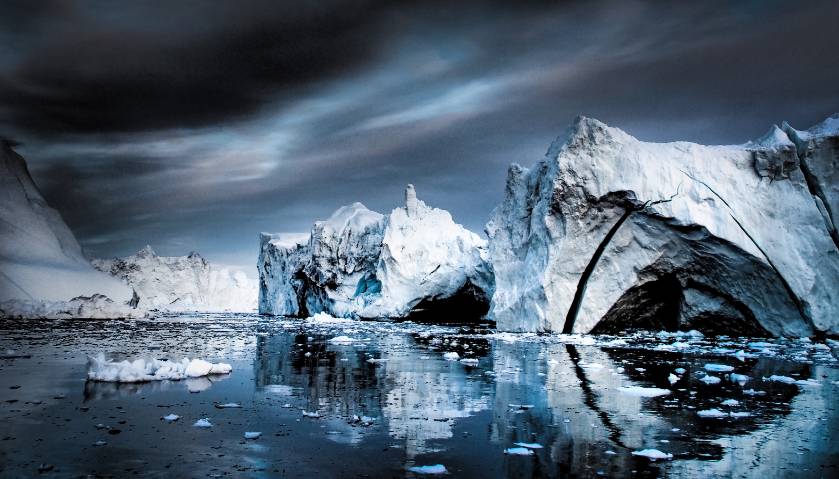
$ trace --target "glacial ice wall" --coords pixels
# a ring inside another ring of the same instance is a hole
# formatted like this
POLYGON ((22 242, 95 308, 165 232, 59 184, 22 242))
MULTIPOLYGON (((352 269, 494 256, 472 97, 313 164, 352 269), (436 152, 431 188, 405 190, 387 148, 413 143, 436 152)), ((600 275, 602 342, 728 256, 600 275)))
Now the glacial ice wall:
POLYGON ((428 206, 417 198, 413 186, 409 185, 405 195, 405 206, 394 209, 388 216, 374 212, 357 203, 339 208, 328 220, 316 222, 308 237, 261 234, 258 267, 260 275, 259 309, 262 314, 301 316, 324 312, 341 317, 401 317, 440 313, 448 310, 450 314, 480 317, 485 313, 493 284, 488 262, 485 240, 456 223, 448 212, 428 206))
POLYGON ((496 210, 486 228, 495 283, 490 315, 506 331, 605 332, 634 327, 652 329, 694 328, 717 332, 805 336, 817 333, 839 334, 839 253, 834 217, 837 206, 837 163, 839 159, 839 115, 806 131, 774 127, 762 139, 737 146, 706 146, 685 142, 657 144, 640 141, 622 131, 589 118, 579 117, 562 142, 558 140, 531 170, 514 164, 509 168, 504 201, 496 210))

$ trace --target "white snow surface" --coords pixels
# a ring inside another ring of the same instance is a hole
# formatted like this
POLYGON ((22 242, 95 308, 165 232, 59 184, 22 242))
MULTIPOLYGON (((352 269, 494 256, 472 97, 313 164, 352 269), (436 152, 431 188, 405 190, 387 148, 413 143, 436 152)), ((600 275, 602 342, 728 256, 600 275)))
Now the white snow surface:
POLYGON ((406 317, 421 301, 449 298, 470 285, 488 297, 492 289, 492 275, 489 266, 485 240, 456 223, 448 212, 428 206, 417 198, 413 185, 407 187, 405 206, 396 208, 387 216, 370 210, 359 202, 339 208, 328 220, 315 222, 307 241, 290 241, 283 235, 262 234, 258 267, 260 275, 259 308, 261 313, 292 316, 314 315, 321 313, 347 318, 406 317))
POLYGON ((667 284, 682 291, 677 326, 695 329, 706 317, 721 316, 744 324, 753 321, 773 335, 808 336, 817 331, 839 334, 839 242, 832 213, 839 209, 839 175, 836 159, 839 154, 839 114, 803 133, 784 124, 757 141, 735 146, 705 146, 687 142, 647 143, 591 118, 579 117, 565 138, 556 140, 544 158, 529 170, 514 164, 508 171, 505 199, 486 226, 495 285, 490 314, 500 330, 528 332, 591 332, 604 318, 619 321, 643 315, 644 303, 626 292, 667 284))
POLYGON ((130 383, 145 382, 163 380, 178 380, 230 373, 232 369, 231 365, 224 363, 212 363, 199 359, 162 360, 151 358, 140 358, 133 360, 113 361, 106 359, 104 353, 100 353, 96 356, 88 358, 88 366, 87 379, 92 381, 130 383))
MULTIPOLYGON (((49 311, 63 308, 59 303, 78 297, 108 296, 115 304, 126 304, 132 297, 132 290, 120 282, 95 270, 84 256, 78 242, 58 212, 48 205, 29 174, 25 161, 6 141, 0 141, 0 303, 16 300, 14 313, 29 317, 30 312, 34 317, 50 316, 49 311)), ((122 317, 121 310, 100 310, 101 317, 122 317)), ((67 306, 65 314, 74 314, 74 306, 67 306)), ((0 310, 7 311, 11 306, 4 304, 0 310)))
POLYGON ((93 260, 93 265, 98 269, 126 283, 136 291, 140 300, 139 305, 144 308, 166 311, 239 312, 255 311, 257 307, 258 288, 256 280, 248 277, 246 273, 240 270, 212 265, 198 253, 193 252, 186 256, 165 257, 157 255, 149 245, 133 255, 122 258, 93 260))

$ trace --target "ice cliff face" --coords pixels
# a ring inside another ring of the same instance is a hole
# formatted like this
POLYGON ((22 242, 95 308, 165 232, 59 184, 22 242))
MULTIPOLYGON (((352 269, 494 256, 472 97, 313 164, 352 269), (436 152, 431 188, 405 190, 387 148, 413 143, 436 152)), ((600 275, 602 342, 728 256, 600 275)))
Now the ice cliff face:
POLYGON ((395 209, 387 216, 371 211, 359 202, 340 208, 328 220, 315 223, 308 238, 262 234, 259 263, 260 279, 259 309, 261 313, 278 315, 307 316, 321 311, 343 317, 421 317, 447 310, 452 314, 479 318, 485 313, 492 286, 492 276, 488 264, 484 240, 453 221, 449 212, 427 206, 417 198, 413 186, 408 185, 405 206, 395 209))
POLYGON ((684 142, 660 144, 643 142, 593 119, 578 118, 564 141, 553 144, 544 159, 529 170, 514 164, 508 171, 505 199, 486 226, 496 285, 490 313, 499 329, 511 331, 605 332, 634 327, 653 329, 695 328, 727 334, 748 333, 805 336, 820 332, 839 334, 839 252, 834 217, 837 207, 837 164, 839 157, 839 116, 834 116, 807 131, 773 127, 762 139, 739 146, 705 146, 684 142))
MULTIPOLYGON (((106 295, 114 304, 122 305, 132 298, 132 291, 130 287, 94 269, 84 256, 78 242, 57 211, 48 206, 31 177, 23 158, 14 151, 8 142, 0 141, 0 302, 15 300, 15 311, 25 311, 24 303, 29 302, 34 305, 46 302, 58 308, 55 304, 77 298, 77 303, 84 302, 84 298, 91 298, 106 295)), ((100 307, 107 302, 99 301, 100 307)))
POLYGON ((124 258, 115 258, 110 260, 94 259, 92 264, 98 269, 124 282, 137 292, 139 303, 142 308, 169 311, 225 311, 244 312, 256 310, 257 301, 257 285, 255 280, 248 278, 244 272, 214 266, 208 263, 200 254, 193 252, 187 256, 171 257, 158 256, 149 245, 135 254, 124 258))

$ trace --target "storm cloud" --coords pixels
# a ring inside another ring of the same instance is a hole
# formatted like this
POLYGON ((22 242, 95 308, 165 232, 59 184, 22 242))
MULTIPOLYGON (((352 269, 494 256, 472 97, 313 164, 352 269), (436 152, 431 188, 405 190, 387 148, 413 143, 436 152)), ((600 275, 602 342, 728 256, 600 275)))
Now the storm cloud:
POLYGON ((0 8, 0 132, 17 140, 48 200, 60 210, 91 256, 126 255, 148 243, 164 254, 183 254, 195 249, 218 261, 253 266, 258 231, 303 231, 341 205, 357 200, 384 213, 399 204, 405 183, 412 182, 427 203, 451 210, 455 219, 478 231, 502 196, 505 171, 510 162, 532 165, 577 114, 595 117, 648 141, 685 140, 707 143, 740 143, 763 133, 771 124, 785 120, 804 128, 839 110, 838 4, 814 1, 793 7, 787 2, 699 2, 695 3, 607 2, 290 2, 286 7, 273 2, 54 2, 5 2, 0 8))

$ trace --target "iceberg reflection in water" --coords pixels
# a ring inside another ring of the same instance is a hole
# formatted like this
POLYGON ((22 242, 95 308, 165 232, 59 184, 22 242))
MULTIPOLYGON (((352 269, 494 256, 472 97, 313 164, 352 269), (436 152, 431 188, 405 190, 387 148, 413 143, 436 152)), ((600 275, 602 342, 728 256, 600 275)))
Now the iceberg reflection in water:
POLYGON ((839 463, 835 403, 839 374, 830 346, 801 340, 756 340, 664 334, 610 337, 513 335, 478 329, 385 322, 317 323, 251 316, 209 315, 122 323, 6 322, 0 333, 0 349, 19 352, 2 360, 1 390, 3 402, 4 436, 15 438, 0 444, 6 474, 27 474, 33 463, 49 461, 68 473, 118 474, 141 463, 148 475, 229 473, 252 477, 314 474, 410 475, 439 464, 451 475, 512 477, 624 475, 762 475, 766 477, 825 475, 839 463), (81 382, 85 355, 103 351, 112 356, 131 357, 143 353, 143 346, 157 357, 190 355, 232 362, 233 374, 201 385, 162 381, 127 385, 81 382), (90 445, 103 438, 109 443, 96 448, 97 465, 90 464, 90 445), (100 423, 123 432, 109 437, 91 425, 100 423), (188 426, 206 416, 214 426, 204 430, 188 426), (169 424, 159 418, 174 413, 185 418, 169 424), (241 439, 246 431, 263 431, 259 439, 241 439), (238 403, 242 408, 218 409, 219 403, 238 403))

